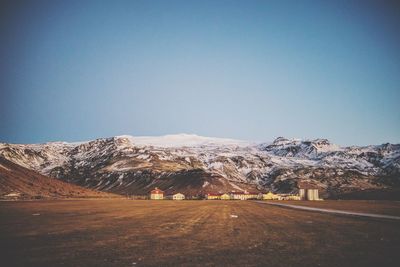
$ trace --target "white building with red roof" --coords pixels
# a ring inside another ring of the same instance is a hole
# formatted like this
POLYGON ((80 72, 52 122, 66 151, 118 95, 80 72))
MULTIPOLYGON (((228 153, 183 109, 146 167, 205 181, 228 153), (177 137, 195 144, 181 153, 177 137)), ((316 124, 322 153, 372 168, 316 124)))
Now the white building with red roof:
POLYGON ((160 200, 164 199, 164 191, 160 190, 157 186, 155 189, 150 192, 150 199, 153 200, 160 200))

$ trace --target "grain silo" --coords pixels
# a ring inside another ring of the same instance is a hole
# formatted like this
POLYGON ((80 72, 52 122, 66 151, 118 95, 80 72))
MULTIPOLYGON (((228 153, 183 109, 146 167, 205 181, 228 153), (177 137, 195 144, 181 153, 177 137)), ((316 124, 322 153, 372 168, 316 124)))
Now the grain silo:
POLYGON ((299 195, 301 200, 320 200, 319 196, 318 187, 309 183, 301 182, 299 182, 298 185, 299 191, 299 195))

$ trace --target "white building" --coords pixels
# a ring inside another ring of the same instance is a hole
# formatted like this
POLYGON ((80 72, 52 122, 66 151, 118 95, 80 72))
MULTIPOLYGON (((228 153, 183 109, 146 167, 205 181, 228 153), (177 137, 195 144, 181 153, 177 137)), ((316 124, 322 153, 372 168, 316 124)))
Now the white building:
POLYGON ((172 198, 174 200, 184 200, 185 199, 185 195, 181 193, 177 193, 173 195, 172 198))
POLYGON ((162 200, 164 197, 164 191, 163 191, 156 187, 155 189, 150 192, 150 199, 153 200, 162 200))

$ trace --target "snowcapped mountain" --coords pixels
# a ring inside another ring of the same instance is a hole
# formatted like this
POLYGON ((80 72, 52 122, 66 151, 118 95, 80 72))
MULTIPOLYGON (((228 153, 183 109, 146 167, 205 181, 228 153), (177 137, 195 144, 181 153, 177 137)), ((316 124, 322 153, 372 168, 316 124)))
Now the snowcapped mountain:
POLYGON ((233 139, 219 138, 205 137, 192 134, 179 134, 175 135, 167 135, 159 137, 150 136, 140 137, 135 137, 127 135, 119 136, 115 138, 124 138, 129 140, 133 144, 140 146, 149 146, 169 148, 174 147, 195 147, 208 146, 206 147, 215 146, 233 146, 233 147, 237 146, 244 147, 250 145, 250 143, 245 141, 237 140, 233 139))
POLYGON ((59 142, 29 145, 9 144, 0 144, 0 156, 20 165, 37 171, 47 175, 90 188, 124 194, 144 194, 155 186, 172 191, 182 191, 188 194, 235 190, 270 190, 284 192, 291 192, 296 190, 297 181, 309 181, 321 187, 324 195, 333 197, 344 193, 362 190, 380 190, 400 187, 400 145, 387 144, 362 147, 340 147, 330 143, 327 139, 305 140, 278 138, 271 143, 258 144, 239 140, 205 137, 185 134, 157 137, 145 137, 119 136, 78 143, 69 143, 59 142))

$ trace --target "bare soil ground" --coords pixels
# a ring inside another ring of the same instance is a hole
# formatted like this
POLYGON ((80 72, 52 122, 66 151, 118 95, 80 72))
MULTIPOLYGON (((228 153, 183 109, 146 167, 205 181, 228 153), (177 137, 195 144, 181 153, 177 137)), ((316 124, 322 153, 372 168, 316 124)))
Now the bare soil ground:
MULTIPOLYGON (((400 259, 400 222, 386 220, 373 220, 288 209, 247 201, 149 201, 114 199, 88 200, 9 202, 0 202, 0 253, 2 266, 398 266, 400 259)), ((341 205, 346 205, 346 201, 341 201, 341 205)))
POLYGON ((330 209, 358 212, 373 213, 378 214, 389 215, 400 216, 400 201, 371 200, 325 200, 323 201, 281 201, 277 203, 280 203, 294 205, 298 205, 310 207, 330 209))

